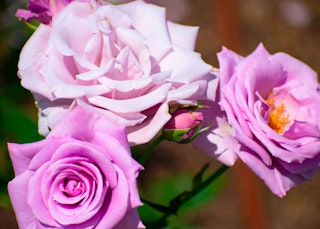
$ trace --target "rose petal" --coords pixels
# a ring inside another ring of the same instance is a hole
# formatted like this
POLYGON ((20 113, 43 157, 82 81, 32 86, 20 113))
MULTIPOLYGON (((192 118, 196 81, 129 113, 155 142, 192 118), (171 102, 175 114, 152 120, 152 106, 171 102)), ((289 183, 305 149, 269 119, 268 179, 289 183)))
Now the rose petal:
POLYGON ((13 180, 8 183, 8 191, 12 205, 14 209, 19 227, 20 228, 24 228, 28 229, 35 228, 35 217, 32 213, 30 206, 28 205, 26 201, 27 197, 27 192, 20 191, 23 190, 27 190, 28 182, 29 179, 33 176, 34 172, 27 171, 17 176, 13 180))
POLYGON ((304 181, 303 177, 299 174, 295 175, 290 173, 274 162, 272 166, 268 166, 264 163, 258 158, 252 154, 246 151, 241 151, 238 156, 250 168, 262 179, 274 194, 280 197, 283 197, 289 189, 298 184, 304 181))
POLYGON ((135 208, 134 210, 128 211, 126 215, 122 218, 121 222, 117 224, 114 228, 115 229, 132 228, 142 229, 146 228, 140 220, 138 213, 138 212, 135 208))
POLYGON ((136 179, 137 178, 139 173, 143 168, 142 166, 135 161, 130 157, 127 156, 130 151, 129 149, 124 147, 124 146, 128 145, 127 140, 125 140, 127 144, 122 144, 116 139, 108 138, 108 141, 106 141, 106 136, 100 132, 96 133, 96 134, 93 142, 97 144, 103 146, 109 145, 107 146, 113 149, 117 149, 117 151, 110 151, 109 154, 114 162, 118 167, 124 171, 126 171, 125 175, 126 175, 128 183, 130 190, 132 190, 130 198, 130 202, 132 207, 137 207, 141 205, 142 205, 141 201, 139 197, 139 193, 134 191, 136 186, 137 186, 136 179))
POLYGON ((168 28, 170 36, 172 43, 176 45, 185 49, 193 51, 195 48, 196 40, 199 28, 200 27, 192 26, 188 26, 182 25, 168 21, 168 28), (188 37, 188 39, 184 38, 188 37))
POLYGON ((209 73, 213 67, 202 61, 201 56, 197 53, 188 51, 181 48, 175 46, 175 51, 166 56, 159 64, 162 71, 172 71, 172 76, 166 81, 170 82, 174 82, 187 84, 193 81, 202 79, 202 77, 209 73), (197 66, 196 68, 192 67, 195 65, 197 66))
POLYGON ((112 191, 112 195, 108 193, 107 194, 107 198, 106 200, 107 206, 105 206, 105 210, 107 214, 103 215, 103 212, 100 213, 101 219, 99 222, 96 226, 97 229, 113 228, 117 223, 121 222, 127 211, 128 207, 128 203, 126 199, 123 198, 129 196, 129 192, 128 185, 125 181, 126 181, 126 178, 123 172, 123 171, 116 167, 115 167, 118 177, 118 181, 119 181, 117 185, 112 191))
POLYGON ((144 76, 149 75, 151 71, 151 68, 150 55, 148 47, 146 44, 147 42, 142 35, 137 32, 137 31, 130 29, 117 28, 116 31, 117 36, 120 42, 124 45, 130 47, 130 48, 133 52, 137 58, 138 63, 140 64, 141 70, 143 70, 144 76))
POLYGON ((13 166, 16 177, 17 176, 21 174, 27 170, 33 158, 40 149, 44 147, 47 143, 47 142, 48 141, 45 140, 41 141, 24 145, 12 143, 8 143, 8 149, 9 153, 13 166))
POLYGON ((124 12, 132 18, 134 28, 142 34, 143 34, 147 41, 148 46, 156 61, 159 61, 172 50, 171 43, 166 24, 166 13, 164 8, 149 4, 139 1, 135 1, 127 4, 124 4, 117 6, 120 10, 124 12), (148 17, 148 20, 143 19, 148 17), (145 17, 141 17, 142 14, 145 17))
POLYGON ((288 74, 288 80, 292 80, 292 79, 296 80, 300 80, 305 86, 309 87, 313 90, 317 90, 318 85, 317 78, 318 80, 317 73, 304 63, 287 54, 283 53, 276 53, 269 59, 273 60, 273 59, 277 61, 283 65, 286 70, 288 74))
POLYGON ((167 103, 163 103, 158 109, 156 113, 153 117, 152 119, 146 119, 141 125, 137 126, 129 127, 127 128, 128 134, 128 140, 131 146, 132 145, 136 145, 143 144, 143 143, 151 141, 152 138, 157 134, 158 130, 162 128, 165 124, 166 122, 170 120, 171 117, 167 103))
POLYGON ((203 127, 210 127, 207 131, 199 135, 192 143, 195 147, 212 156, 228 166, 233 166, 237 159, 237 153, 240 149, 240 144, 233 138, 232 134, 233 132, 231 126, 227 123, 223 113, 218 105, 214 103, 210 102, 204 102, 203 106, 204 105, 209 107, 199 110, 203 114, 204 118, 203 127))
POLYGON ((135 98, 123 100, 116 100, 107 98, 100 96, 94 96, 88 99, 91 104, 110 110, 121 113, 138 112, 145 110, 155 105, 164 101, 167 93, 169 90, 171 86, 171 84, 164 84, 159 87, 148 94, 135 98), (148 99, 148 98, 152 98, 153 99, 148 99))

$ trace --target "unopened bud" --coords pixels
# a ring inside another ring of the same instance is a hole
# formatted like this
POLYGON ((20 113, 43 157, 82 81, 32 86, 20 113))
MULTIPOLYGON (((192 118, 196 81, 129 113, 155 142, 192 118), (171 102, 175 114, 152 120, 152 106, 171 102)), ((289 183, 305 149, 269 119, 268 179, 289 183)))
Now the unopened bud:
POLYGON ((203 120, 203 116, 201 112, 192 111, 192 110, 185 108, 184 108, 176 110, 172 115, 172 118, 168 121, 164 127, 163 132, 163 134, 166 140, 173 141, 179 143, 186 143, 190 142, 198 135, 202 125, 203 120))

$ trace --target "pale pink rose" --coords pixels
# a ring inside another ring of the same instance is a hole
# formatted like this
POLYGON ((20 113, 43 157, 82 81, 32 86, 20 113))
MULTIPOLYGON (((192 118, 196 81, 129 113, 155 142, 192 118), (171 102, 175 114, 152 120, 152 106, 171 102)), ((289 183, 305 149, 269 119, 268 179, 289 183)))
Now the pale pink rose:
POLYGON ((137 176, 142 168, 137 162, 132 159, 128 142, 126 137, 125 128, 109 121, 103 117, 88 111, 81 107, 77 107, 72 110, 55 126, 46 139, 38 142, 23 144, 8 143, 8 147, 16 178, 9 182, 8 189, 12 205, 20 228, 99 228, 103 229, 112 228, 139 228, 143 227, 138 215, 136 208, 141 205, 136 183, 137 176))
POLYGON ((199 135, 197 146, 214 155, 229 159, 228 165, 232 165, 238 157, 262 179, 273 193, 281 197, 285 195, 287 191, 297 184, 311 179, 314 174, 320 170, 320 95, 316 72, 300 61, 284 53, 269 54, 263 45, 259 45, 255 51, 247 57, 243 57, 225 48, 218 55, 220 67, 220 97, 216 99, 221 107, 216 106, 216 112, 204 114, 204 119, 212 120, 216 124, 207 134, 199 135), (226 149, 219 154, 214 152, 218 147, 226 149))
POLYGON ((61 12, 54 16, 51 26, 40 25, 23 49, 20 58, 18 73, 22 81, 22 85, 33 92, 40 110, 39 131, 45 135, 67 111, 71 103, 76 99, 80 99, 92 109, 113 121, 127 126, 128 137, 130 144, 142 144, 151 140, 171 117, 168 111, 170 105, 196 105, 198 100, 210 98, 215 94, 215 86, 208 87, 208 84, 216 84, 216 76, 209 74, 212 67, 204 62, 199 54, 193 51, 197 34, 198 27, 184 26, 167 21, 165 16, 166 12, 164 8, 140 1, 136 1, 121 5, 102 4, 97 2, 85 3, 73 2, 66 6, 61 12))

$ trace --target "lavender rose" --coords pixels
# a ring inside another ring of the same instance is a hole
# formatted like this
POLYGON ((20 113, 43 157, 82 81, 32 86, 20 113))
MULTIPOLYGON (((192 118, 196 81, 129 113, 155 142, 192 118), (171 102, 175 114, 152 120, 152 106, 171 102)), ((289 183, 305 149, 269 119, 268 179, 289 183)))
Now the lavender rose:
POLYGON ((20 228, 120 228, 136 228, 142 226, 137 213, 136 208, 141 205, 136 185, 136 179, 142 167, 132 159, 124 128, 117 125, 96 114, 90 112, 81 107, 76 107, 55 127, 45 140, 27 144, 17 144, 9 143, 9 150, 16 176, 8 185, 9 194, 17 219, 20 228))
POLYGON ((76 1, 69 4, 53 18, 52 26, 41 25, 26 44, 21 53, 18 73, 22 81, 22 85, 33 92, 40 108, 39 132, 45 135, 48 131, 48 127, 53 127, 57 121, 63 117, 71 103, 76 99, 80 99, 97 112, 120 124, 127 126, 128 136, 129 141, 132 145, 145 143, 151 140, 171 117, 168 111, 170 105, 197 105, 197 100, 205 99, 215 93, 214 86, 207 90, 208 84, 215 83, 215 77, 209 74, 211 66, 203 62, 199 54, 193 51, 197 32, 197 27, 184 26, 169 22, 165 19, 165 9, 142 1, 136 1, 121 5, 102 4, 98 2, 85 3, 76 1))
MULTIPOLYGON (((221 120, 227 120, 223 126, 229 130, 220 136, 227 136, 223 143, 225 148, 229 141, 229 156, 233 154, 243 160, 258 176, 262 178, 271 191, 280 197, 285 195, 288 190, 301 182, 308 180, 319 170, 320 156, 320 98, 319 85, 317 81, 317 74, 309 67, 295 58, 283 53, 269 54, 261 44, 252 54, 245 58, 225 48, 218 55, 220 66, 220 107, 225 113, 226 119, 221 111, 221 120)), ((206 145, 198 146, 209 152, 213 149, 207 138, 206 145)), ((202 134, 202 138, 215 135, 212 131, 208 136, 202 134)), ((219 141, 210 141, 219 146, 219 141)), ((216 115, 211 115, 211 119, 216 117, 216 115)), ((218 128, 214 130, 222 130, 218 128)))

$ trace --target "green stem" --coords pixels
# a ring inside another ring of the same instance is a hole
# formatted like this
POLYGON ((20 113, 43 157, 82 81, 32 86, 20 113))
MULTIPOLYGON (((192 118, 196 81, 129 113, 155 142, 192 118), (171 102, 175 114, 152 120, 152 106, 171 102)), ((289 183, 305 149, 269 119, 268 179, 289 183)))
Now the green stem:
MULTIPOLYGON (((222 165, 221 167, 210 176, 196 188, 193 190, 192 190, 191 194, 194 195, 198 194, 200 192, 208 186, 214 181, 222 175, 229 167, 225 165, 222 165)), ((192 198, 192 197, 188 199, 188 200, 192 198)))
POLYGON ((147 160, 150 156, 154 150, 164 139, 163 135, 161 135, 155 139, 151 144, 149 148, 147 150, 142 156, 139 161, 139 163, 143 165, 147 160))
POLYGON ((225 165, 222 165, 221 167, 205 180, 195 188, 189 192, 187 191, 177 196, 183 195, 183 197, 177 206, 169 212, 165 213, 153 226, 154 229, 158 229, 163 228, 166 224, 168 218, 174 214, 178 212, 181 207, 207 187, 224 173, 229 167, 225 165))

